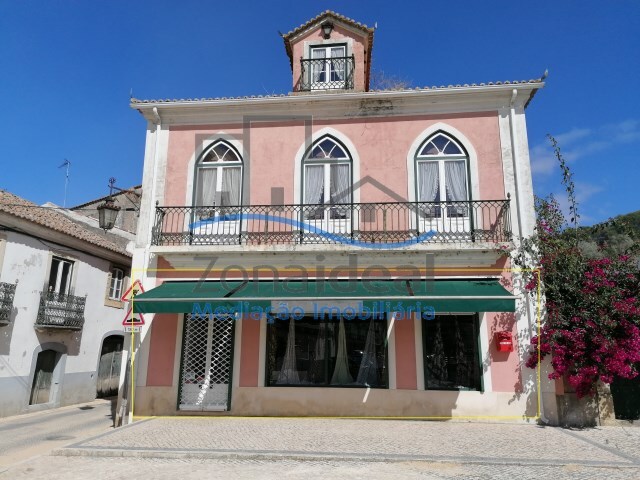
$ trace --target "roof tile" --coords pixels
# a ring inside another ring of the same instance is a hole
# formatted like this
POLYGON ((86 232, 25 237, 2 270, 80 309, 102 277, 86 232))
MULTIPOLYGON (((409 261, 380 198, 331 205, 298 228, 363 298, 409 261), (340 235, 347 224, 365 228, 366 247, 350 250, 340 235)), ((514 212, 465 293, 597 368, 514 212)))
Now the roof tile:
POLYGON ((4 190, 0 190, 0 211, 18 218, 20 218, 92 244, 105 249, 130 257, 131 255, 124 246, 118 245, 116 238, 113 240, 109 238, 112 234, 100 234, 71 220, 71 219, 49 207, 42 207, 25 199, 4 190))
MULTIPOLYGON (((431 86, 403 88, 392 88, 377 90, 370 90, 369 93, 397 91, 402 91, 411 92, 429 90, 448 90, 475 87, 495 86, 504 85, 519 85, 542 82, 545 78, 537 79, 504 81, 475 83, 460 85, 462 84, 451 85, 431 86)), ((131 98, 131 102, 132 106, 156 103, 187 103, 208 102, 230 100, 256 100, 274 98, 280 98, 289 96, 290 95, 282 94, 252 95, 233 97, 217 97, 188 99, 143 99, 131 98)), ((319 92, 316 94, 323 94, 319 92)))

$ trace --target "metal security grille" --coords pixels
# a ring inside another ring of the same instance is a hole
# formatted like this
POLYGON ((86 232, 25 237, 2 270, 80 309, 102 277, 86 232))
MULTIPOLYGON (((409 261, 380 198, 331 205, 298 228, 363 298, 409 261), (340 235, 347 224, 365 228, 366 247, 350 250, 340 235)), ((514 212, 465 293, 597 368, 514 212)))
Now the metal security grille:
POLYGON ((229 315, 209 315, 186 314, 184 326, 184 342, 182 364, 180 398, 179 406, 180 410, 201 410, 220 411, 230 409, 228 404, 232 356, 234 317, 229 315))

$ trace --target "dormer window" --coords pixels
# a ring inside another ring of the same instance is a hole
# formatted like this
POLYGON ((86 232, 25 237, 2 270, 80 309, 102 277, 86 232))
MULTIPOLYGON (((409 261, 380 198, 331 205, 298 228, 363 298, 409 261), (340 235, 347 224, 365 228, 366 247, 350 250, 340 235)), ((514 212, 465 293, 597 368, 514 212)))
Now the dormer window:
POLYGON ((283 36, 286 51, 290 61, 293 77, 293 92, 344 91, 369 91, 371 55, 373 43, 374 29, 333 12, 327 11, 283 36))
MULTIPOLYGON (((311 57, 308 61, 308 70, 310 90, 343 89, 348 88, 352 88, 352 80, 353 64, 346 55, 346 45, 338 45, 324 46, 310 46, 311 57)), ((303 71, 305 70, 304 65, 305 60, 303 58, 303 71)))

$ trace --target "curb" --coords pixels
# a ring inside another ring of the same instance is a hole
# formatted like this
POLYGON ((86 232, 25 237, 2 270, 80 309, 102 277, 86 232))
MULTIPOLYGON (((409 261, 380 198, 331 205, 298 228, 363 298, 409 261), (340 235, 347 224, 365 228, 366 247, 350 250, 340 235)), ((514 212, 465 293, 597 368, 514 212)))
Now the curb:
MULTIPOLYGON (((276 461, 289 460, 305 462, 318 461, 388 463, 413 462, 424 462, 444 464, 459 464, 531 466, 555 466, 564 467, 579 464, 557 460, 548 460, 508 459, 502 460, 474 459, 466 457, 456 457, 408 455, 397 454, 389 455, 380 454, 316 453, 301 452, 224 450, 200 450, 182 451, 155 449, 142 450, 133 448, 129 450, 106 448, 80 448, 68 447, 54 450, 49 454, 53 456, 72 457, 164 459, 189 459, 212 460, 276 461)), ((618 463, 591 461, 583 461, 578 465, 602 468, 639 469, 638 465, 631 463, 618 463)))

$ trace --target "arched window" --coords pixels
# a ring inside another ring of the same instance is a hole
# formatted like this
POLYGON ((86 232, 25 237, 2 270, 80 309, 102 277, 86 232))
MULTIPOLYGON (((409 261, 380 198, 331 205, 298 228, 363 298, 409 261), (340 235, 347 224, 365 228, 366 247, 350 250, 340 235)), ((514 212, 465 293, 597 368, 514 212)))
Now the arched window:
POLYGON ((218 140, 203 154, 197 165, 196 174, 196 193, 195 198, 196 206, 209 207, 240 206, 242 201, 242 160, 240 155, 234 147, 224 140, 218 140))
MULTIPOLYGON (((455 202, 465 202, 469 200, 468 174, 468 156, 460 144, 452 137, 442 132, 438 132, 426 140, 418 150, 416 157, 416 199, 420 202, 448 203, 447 212, 448 216, 468 216, 467 204, 455 202)), ((432 208, 434 216, 439 216, 441 211, 438 205, 432 208)))
MULTIPOLYGON (((303 204, 308 205, 327 205, 350 204, 352 200, 352 173, 351 169, 352 159, 347 149, 333 137, 327 135, 316 141, 308 151, 303 160, 303 204)), ((318 220, 324 218, 327 209, 323 207, 307 209, 304 217, 318 220)), ((348 208, 329 208, 330 218, 335 219, 343 219, 348 217, 348 208)))

